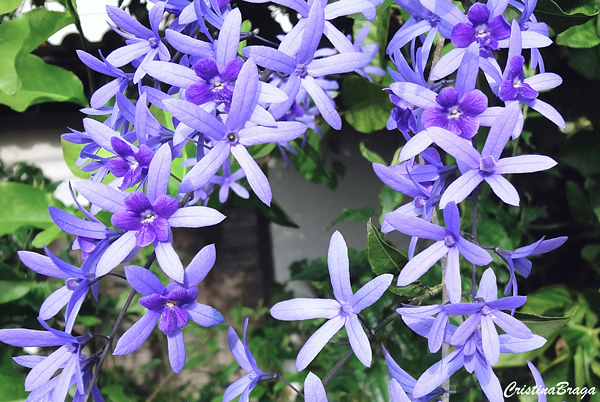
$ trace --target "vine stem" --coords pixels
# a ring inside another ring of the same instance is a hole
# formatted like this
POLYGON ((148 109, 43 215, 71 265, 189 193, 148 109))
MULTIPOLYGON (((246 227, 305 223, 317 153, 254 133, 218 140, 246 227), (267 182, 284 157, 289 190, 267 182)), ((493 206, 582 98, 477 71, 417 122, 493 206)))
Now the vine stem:
MULTIPOLYGON (((137 292, 133 289, 132 289, 117 318, 108 338, 109 338, 107 342, 103 348, 92 377, 81 402, 87 402, 91 394, 94 385, 96 384, 100 371, 108 353, 112 349, 112 345, 115 339, 116 333, 128 309, 132 302, 134 297, 137 292)), ((150 269, 156 258, 156 253, 154 250, 143 267, 146 269, 150 269)), ((184 207, 193 196, 193 192, 191 192, 185 194, 185 195, 179 204, 179 208, 184 207)))
MULTIPOLYGON (((324 387, 327 384, 335 375, 350 359, 353 356, 354 352, 351 348, 330 370, 325 376, 322 381, 324 387)), ((400 314, 395 311, 387 317, 381 322, 374 327, 368 336, 369 341, 373 339, 375 335, 396 319, 400 317, 400 314)))
POLYGON ((276 373, 278 379, 282 381, 291 388, 294 392, 304 399, 304 394, 300 391, 288 381, 279 373, 276 373))

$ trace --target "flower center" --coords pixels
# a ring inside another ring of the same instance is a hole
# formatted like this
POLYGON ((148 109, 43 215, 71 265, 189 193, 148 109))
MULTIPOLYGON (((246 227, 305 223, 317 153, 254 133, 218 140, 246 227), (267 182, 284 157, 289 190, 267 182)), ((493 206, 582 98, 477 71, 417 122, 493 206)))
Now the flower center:
POLYGON ((158 41, 155 37, 151 37, 148 41, 150 45, 153 49, 158 47, 159 46, 159 42, 158 41))
POLYGON ((516 88, 520 88, 523 84, 523 82, 517 77, 518 78, 514 78, 513 82, 513 86, 516 88))
POLYGON ((166 307, 167 307, 171 309, 175 307, 177 303, 175 301, 169 300, 165 303, 166 307))
POLYGON ((346 303, 341 304, 340 309, 340 314, 345 317, 346 317, 353 313, 353 311, 352 307, 350 303, 344 302, 346 303))
POLYGON ((298 65, 296 69, 296 73, 299 77, 303 78, 307 75, 307 71, 306 66, 302 65, 298 65))
POLYGON ((484 157, 480 160, 480 170, 483 172, 488 173, 492 173, 494 169, 496 164, 493 157, 489 155, 484 157))
POLYGON ((445 245, 450 248, 450 247, 455 247, 457 242, 455 237, 451 234, 447 234, 444 239, 445 245))
POLYGON ((82 279, 74 278, 69 278, 68 280, 67 278, 66 285, 67 289, 72 291, 76 289, 78 285, 82 282, 82 279))
POLYGON ((452 119, 458 119, 462 114, 458 107, 454 107, 450 109, 449 118, 452 119))
POLYGON ((489 34, 486 25, 481 25, 475 28, 476 32, 476 37, 479 39, 487 37, 489 34))
POLYGON ((227 133, 227 140, 231 143, 236 143, 238 141, 238 137, 236 133, 232 132, 231 131, 228 135, 227 133))
POLYGON ((147 210, 141 214, 141 220, 143 224, 148 224, 154 222, 156 218, 156 216, 152 210, 147 210))
POLYGON ((422 208, 425 206, 426 202, 426 200, 422 197, 419 196, 414 199, 414 204, 416 208, 422 208))
POLYGON ((215 76, 210 82, 213 87, 213 92, 217 92, 225 88, 225 85, 221 80, 219 76, 215 76))
POLYGON ((127 161, 129 165, 131 170, 134 170, 139 167, 139 163, 135 158, 134 156, 128 156, 127 158, 126 156, 126 161, 127 161))

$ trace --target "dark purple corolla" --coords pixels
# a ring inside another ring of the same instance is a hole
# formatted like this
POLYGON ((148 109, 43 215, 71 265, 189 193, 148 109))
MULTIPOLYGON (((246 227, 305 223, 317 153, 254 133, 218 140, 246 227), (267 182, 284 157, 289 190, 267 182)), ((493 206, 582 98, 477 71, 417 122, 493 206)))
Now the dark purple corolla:
POLYGON ((189 318, 200 325, 207 327, 214 326, 225 322, 221 314, 213 308, 195 301, 198 295, 197 285, 207 275, 214 264, 216 256, 214 244, 203 248, 194 258, 185 271, 183 282, 173 282, 165 288, 156 275, 144 268, 136 266, 125 266, 127 280, 135 290, 143 296, 138 302, 148 310, 135 324, 128 329, 118 341, 113 355, 122 355, 131 353, 142 345, 148 337, 157 323, 159 328, 167 337, 170 363, 174 372, 179 373, 185 364, 185 347, 183 335, 181 328, 187 325, 189 318))
POLYGON ((467 48, 471 43, 476 42, 479 46, 480 54, 485 57, 491 56, 491 50, 498 50, 498 41, 510 37, 510 26, 501 14, 493 15, 488 7, 481 3, 475 3, 469 9, 467 16, 469 22, 461 22, 455 25, 452 31, 451 36, 452 43, 459 48, 467 48))

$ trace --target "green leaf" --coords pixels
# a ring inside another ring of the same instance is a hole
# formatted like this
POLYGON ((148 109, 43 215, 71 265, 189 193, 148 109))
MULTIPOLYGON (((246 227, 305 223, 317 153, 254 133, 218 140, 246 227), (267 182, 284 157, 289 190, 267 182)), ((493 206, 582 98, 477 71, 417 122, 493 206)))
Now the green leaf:
POLYGON ((558 45, 566 46, 574 48, 591 48, 599 44, 600 44, 600 37, 598 36, 596 28, 597 20, 593 19, 581 25, 572 26, 557 36, 556 41, 558 45))
POLYGON ((32 227, 44 229, 52 225, 53 223, 47 211, 49 204, 46 193, 40 190, 24 184, 9 182, 0 184, 0 217, 0 236, 11 233, 22 227, 32 227))
POLYGON ((83 91, 83 85, 77 76, 73 73, 62 68, 46 64, 40 57, 33 55, 27 55, 18 59, 15 65, 22 85, 14 95, 8 95, 0 91, 0 104, 6 105, 19 112, 26 110, 29 106, 40 103, 47 102, 73 102, 83 106, 89 105, 83 91))
POLYGON ((1 0, 0 3, 0 14, 4 14, 12 11, 16 9, 23 1, 24 0, 1 0))
POLYGON ((442 284, 432 287, 427 286, 419 281, 414 283, 406 286, 402 286, 398 287, 393 284, 388 288, 391 292, 397 295, 405 297, 411 300, 411 302, 417 302, 414 304, 419 304, 426 300, 435 296, 441 293, 443 288, 442 284))
POLYGON ((295 142, 290 143, 297 153, 290 155, 290 160, 299 173, 307 180, 317 184, 326 183, 330 183, 332 180, 331 175, 328 173, 322 160, 320 152, 309 143, 302 147, 295 142))
POLYGON ((275 143, 264 143, 266 144, 262 144, 254 145, 248 148, 249 153, 251 154, 254 159, 256 159, 269 155, 274 148, 275 150, 275 148, 277 144, 275 143))
POLYGON ((360 151, 363 157, 368 161, 372 163, 378 163, 387 166, 387 165, 381 156, 380 156, 376 153, 367 149, 365 145, 364 146, 364 141, 361 141, 359 147, 360 147, 360 151))
POLYGON ((369 82, 362 77, 352 76, 345 79, 342 86, 342 101, 344 105, 348 110, 345 116, 346 121, 356 130, 363 133, 371 133, 385 128, 393 106, 390 100, 387 92, 383 91, 384 87, 374 83, 369 82))
POLYGON ((13 281, 0 281, 0 304, 7 303, 19 299, 28 293, 31 289, 35 287, 35 282, 31 282, 23 281, 19 282, 13 281))
POLYGON ((56 32, 74 21, 71 15, 67 13, 46 10, 45 8, 35 8, 20 15, 14 20, 5 21, 0 24, 0 59, 0 91, 8 95, 15 95, 22 85, 21 80, 22 76, 18 74, 17 62, 20 58, 29 54, 56 32))
POLYGON ((568 62, 569 66, 575 70, 584 77, 590 80, 600 80, 600 58, 599 49, 597 48, 585 49, 577 49, 573 48, 569 49, 569 55, 568 62))
POLYGON ((563 162, 576 169, 585 176, 600 175, 600 165, 598 162, 598 156, 600 153, 600 143, 597 132, 589 131, 582 131, 568 138, 560 153, 560 158, 563 162))
POLYGON ((566 181, 566 196, 572 216, 580 223, 586 225, 595 218, 594 212, 592 210, 587 196, 581 187, 572 181, 566 181))
POLYGON ((90 173, 82 171, 76 164, 77 160, 84 145, 72 143, 65 140, 61 138, 61 142, 63 155, 63 158, 69 169, 74 175, 80 178, 87 179, 91 177, 90 173))
POLYGON ((77 317, 77 321, 82 323, 87 326, 90 327, 100 324, 102 321, 101 319, 95 316, 78 315, 77 317))
POLYGON ((377 214, 377 212, 374 208, 370 207, 366 207, 359 209, 348 209, 344 208, 342 212, 325 230, 329 230, 333 226, 338 223, 349 221, 361 222, 377 214))
POLYGON ((384 186, 380 192, 379 197, 380 204, 382 208, 381 217, 382 221, 385 214, 392 211, 401 204, 404 198, 403 194, 394 190, 387 186, 384 186))
POLYGON ((119 385, 109 385, 102 387, 102 391, 108 398, 107 402, 126 402, 131 401, 124 392, 123 386, 119 385))
POLYGON ((367 240, 366 251, 368 260, 374 273, 378 275, 389 272, 399 272, 400 270, 408 261, 406 256, 383 240, 379 232, 369 220, 367 224, 367 240))
POLYGON ((573 313, 569 316, 565 317, 548 317, 516 312, 513 316, 527 326, 533 333, 543 337, 548 340, 552 339, 560 330, 563 327, 572 319, 575 313, 573 313))
POLYGON ((43 248, 44 245, 48 245, 60 238, 68 235, 63 232, 58 226, 52 225, 46 229, 36 235, 32 242, 32 246, 36 248, 43 248))
POLYGON ((545 22, 557 34, 575 25, 584 24, 598 14, 598 10, 594 0, 538 0, 536 7, 535 14, 540 22, 545 22))

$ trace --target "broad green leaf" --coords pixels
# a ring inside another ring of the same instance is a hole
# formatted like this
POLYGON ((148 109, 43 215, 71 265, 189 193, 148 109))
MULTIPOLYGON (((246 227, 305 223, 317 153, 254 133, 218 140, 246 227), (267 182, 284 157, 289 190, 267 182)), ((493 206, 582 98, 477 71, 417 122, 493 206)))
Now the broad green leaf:
MULTIPOLYGON (((252 24, 250 20, 244 20, 241 25, 241 32, 250 32, 252 28, 252 24)), ((248 41, 244 40, 240 42, 238 46, 238 53, 240 53, 241 54, 243 50, 246 46, 248 41)))
POLYGON ((557 35, 567 29, 576 25, 584 24, 598 14, 598 9, 595 0, 538 0, 536 7, 535 14, 540 22, 545 22, 557 35))
POLYGON ((47 102, 73 102, 83 106, 87 106, 87 99, 83 92, 83 86, 80 80, 74 73, 58 67, 47 64, 40 58, 34 55, 27 55, 17 59, 16 64, 17 73, 21 81, 21 86, 17 92, 11 96, 0 91, 0 104, 6 105, 19 112, 26 110, 29 106, 40 103, 47 102))
POLYGON ((513 316, 527 326, 533 333, 543 337, 548 340, 552 339, 560 330, 563 327, 574 317, 574 313, 566 317, 547 317, 516 312, 513 316))
POLYGON ((275 148, 277 144, 273 142, 269 143, 254 145, 248 148, 249 153, 253 156, 252 157, 256 159, 269 155, 274 148, 275 150, 275 148))
POLYGON ((388 166, 387 165, 381 156, 380 156, 376 153, 367 149, 365 145, 364 146, 364 141, 361 141, 359 147, 360 147, 360 151, 363 157, 368 161, 372 163, 379 163, 383 165, 388 166))
POLYGON ((2 304, 19 299, 28 293, 31 289, 35 287, 35 282, 19 281, 21 282, 9 281, 0 281, 0 304, 2 304))
POLYGON ((378 275, 389 272, 397 273, 408 261, 406 256, 383 240, 379 232, 369 219, 367 226, 367 240, 366 251, 368 260, 374 273, 378 275))
POLYGON ((587 196, 581 187, 572 181, 566 181, 566 196, 572 216, 580 223, 586 225, 595 218, 595 216, 592 210, 587 196))
POLYGON ((48 213, 48 209, 49 203, 45 192, 27 185, 9 182, 0 184, 0 217, 0 236, 11 233, 22 227, 32 227, 44 229, 52 225, 53 223, 48 213))
POLYGON ((568 138, 560 153, 560 159, 565 163, 579 171, 585 176, 600 175, 600 165, 598 162, 598 155, 600 155, 600 142, 596 133, 592 131, 582 131, 568 138))
POLYGON ((402 296, 408 298, 411 302, 411 304, 418 305, 427 300, 438 295, 442 292, 443 288, 442 284, 432 287, 427 286, 419 281, 414 283, 406 286, 402 286, 398 287, 393 284, 387 289, 397 295, 402 296))
POLYGON ((68 13, 50 11, 44 8, 35 8, 20 15, 14 20, 5 21, 0 24, 0 59, 0 91, 8 95, 14 95, 21 86, 22 75, 18 74, 18 68, 17 63, 20 58, 29 54, 56 32, 74 21, 73 17, 68 13))
POLYGON ((327 230, 333 226, 338 223, 349 221, 361 222, 377 214, 377 212, 374 208, 370 207, 366 207, 359 209, 348 209, 344 208, 342 212, 326 229, 327 230))
POLYGON ((65 140, 61 138, 61 143, 63 155, 63 158, 69 169, 75 176, 85 179, 89 179, 91 175, 87 172, 83 172, 80 167, 76 165, 77 160, 84 145, 72 143, 65 140))
POLYGON ((64 236, 68 236, 57 226, 54 224, 36 235, 32 242, 32 246, 36 248, 43 248, 43 246, 48 245, 58 239, 64 236))
POLYGON ((313 147, 310 143, 305 144, 305 146, 301 147, 295 142, 291 143, 296 152, 296 153, 290 155, 290 160, 299 173, 307 180, 317 184, 324 183, 330 183, 332 179, 330 175, 327 171, 323 162, 320 152, 313 147))
POLYGON ((566 287, 557 285, 544 288, 534 293, 527 295, 527 303, 520 309, 521 313, 527 313, 548 314, 545 312, 554 311, 560 311, 565 309, 565 306, 573 304, 573 298, 570 291, 566 287))
POLYGON ((371 133, 385 128, 393 106, 390 100, 387 92, 383 91, 384 87, 374 83, 369 82, 362 77, 352 76, 345 79, 342 86, 342 100, 344 107, 348 109, 344 116, 347 122, 356 130, 363 133, 371 133))
POLYGON ((575 48, 591 48, 599 44, 600 44, 600 38, 598 35, 596 27, 597 19, 592 19, 584 24, 573 26, 558 35, 555 42, 559 45, 575 48))
POLYGON ((0 14, 4 14, 12 11, 16 9, 23 1, 24 0, 0 0, 0 14))

